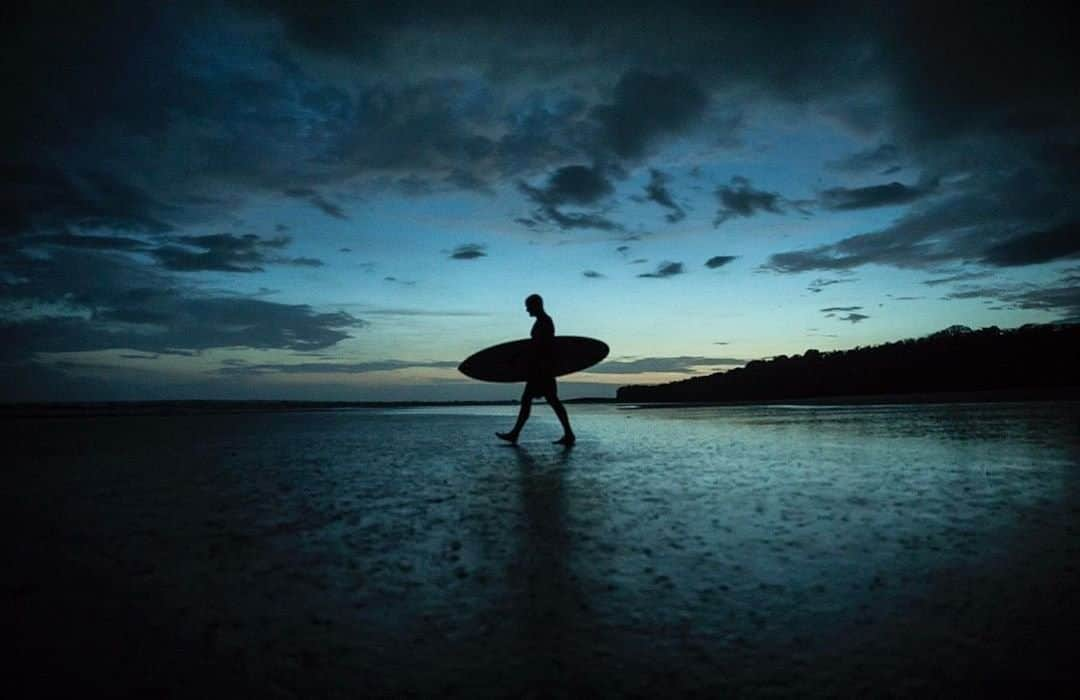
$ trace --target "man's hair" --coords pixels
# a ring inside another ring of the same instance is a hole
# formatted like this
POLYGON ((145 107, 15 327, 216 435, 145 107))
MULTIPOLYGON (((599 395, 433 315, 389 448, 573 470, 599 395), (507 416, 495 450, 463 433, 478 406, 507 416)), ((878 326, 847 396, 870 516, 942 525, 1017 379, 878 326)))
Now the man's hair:
POLYGON ((527 297, 525 301, 526 305, 536 305, 543 309, 543 300, 541 296, 537 294, 532 294, 527 297))

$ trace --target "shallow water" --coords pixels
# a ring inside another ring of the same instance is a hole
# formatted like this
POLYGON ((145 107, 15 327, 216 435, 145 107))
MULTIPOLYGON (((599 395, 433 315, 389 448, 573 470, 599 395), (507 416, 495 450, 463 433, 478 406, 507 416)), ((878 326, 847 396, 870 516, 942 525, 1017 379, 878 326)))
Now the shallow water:
POLYGON ((27 640, 25 665, 66 668, 92 687, 202 691, 207 683, 288 696, 394 693, 567 696, 580 692, 770 695, 917 694, 1018 678, 1027 683, 1072 676, 1059 634, 1076 620, 1080 589, 1080 403, 630 409, 611 406, 570 406, 579 444, 569 451, 549 443, 560 434, 548 408, 537 405, 518 448, 499 444, 492 434, 512 424, 512 406, 17 420, 13 484, 0 503, 16 519, 10 542, 19 564, 6 582, 17 610, 14 629, 27 640))

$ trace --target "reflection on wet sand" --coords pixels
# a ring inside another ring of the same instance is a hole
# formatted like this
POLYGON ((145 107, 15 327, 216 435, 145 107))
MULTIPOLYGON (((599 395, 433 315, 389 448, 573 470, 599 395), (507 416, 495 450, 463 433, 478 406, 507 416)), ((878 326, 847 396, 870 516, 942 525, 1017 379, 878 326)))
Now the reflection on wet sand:
POLYGON ((517 547, 517 556, 512 568, 518 595, 515 603, 524 686, 544 698, 573 690, 594 687, 603 672, 597 665, 594 636, 597 626, 591 621, 589 603, 571 564, 575 543, 568 524, 565 477, 573 465, 573 451, 567 448, 553 455, 534 456, 523 446, 515 449, 521 491, 523 520, 517 547))

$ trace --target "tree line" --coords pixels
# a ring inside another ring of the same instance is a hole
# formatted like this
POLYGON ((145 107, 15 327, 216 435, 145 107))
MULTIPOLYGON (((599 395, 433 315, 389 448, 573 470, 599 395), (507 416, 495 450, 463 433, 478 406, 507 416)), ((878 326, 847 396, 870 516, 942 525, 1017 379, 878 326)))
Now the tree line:
POLYGON ((977 330, 957 325, 921 338, 829 352, 810 349, 798 355, 751 361, 743 367, 659 385, 632 385, 619 388, 616 400, 635 402, 708 402, 813 398, 818 397, 1024 389, 1052 389, 1080 386, 1080 324, 1030 324, 1006 331, 994 326, 977 330))

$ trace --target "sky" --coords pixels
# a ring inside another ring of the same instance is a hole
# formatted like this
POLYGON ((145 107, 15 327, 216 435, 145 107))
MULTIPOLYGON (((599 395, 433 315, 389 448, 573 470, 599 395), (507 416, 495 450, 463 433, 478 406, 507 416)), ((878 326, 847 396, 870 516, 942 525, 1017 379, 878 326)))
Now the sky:
POLYGON ((4 184, 0 231, 0 399, 23 401, 166 399, 475 400, 514 398, 521 387, 471 381, 455 370, 462 358, 489 345, 529 335, 524 297, 539 292, 560 334, 598 337, 612 348, 607 361, 559 382, 562 397, 613 396, 618 385, 667 381, 724 370, 774 355, 850 348, 925 335, 959 323, 973 328, 1080 320, 1080 100, 1067 17, 1031 4, 845 3, 725 3, 353 2, 220 0, 177 3, 34 3, 5 22, 4 184))

